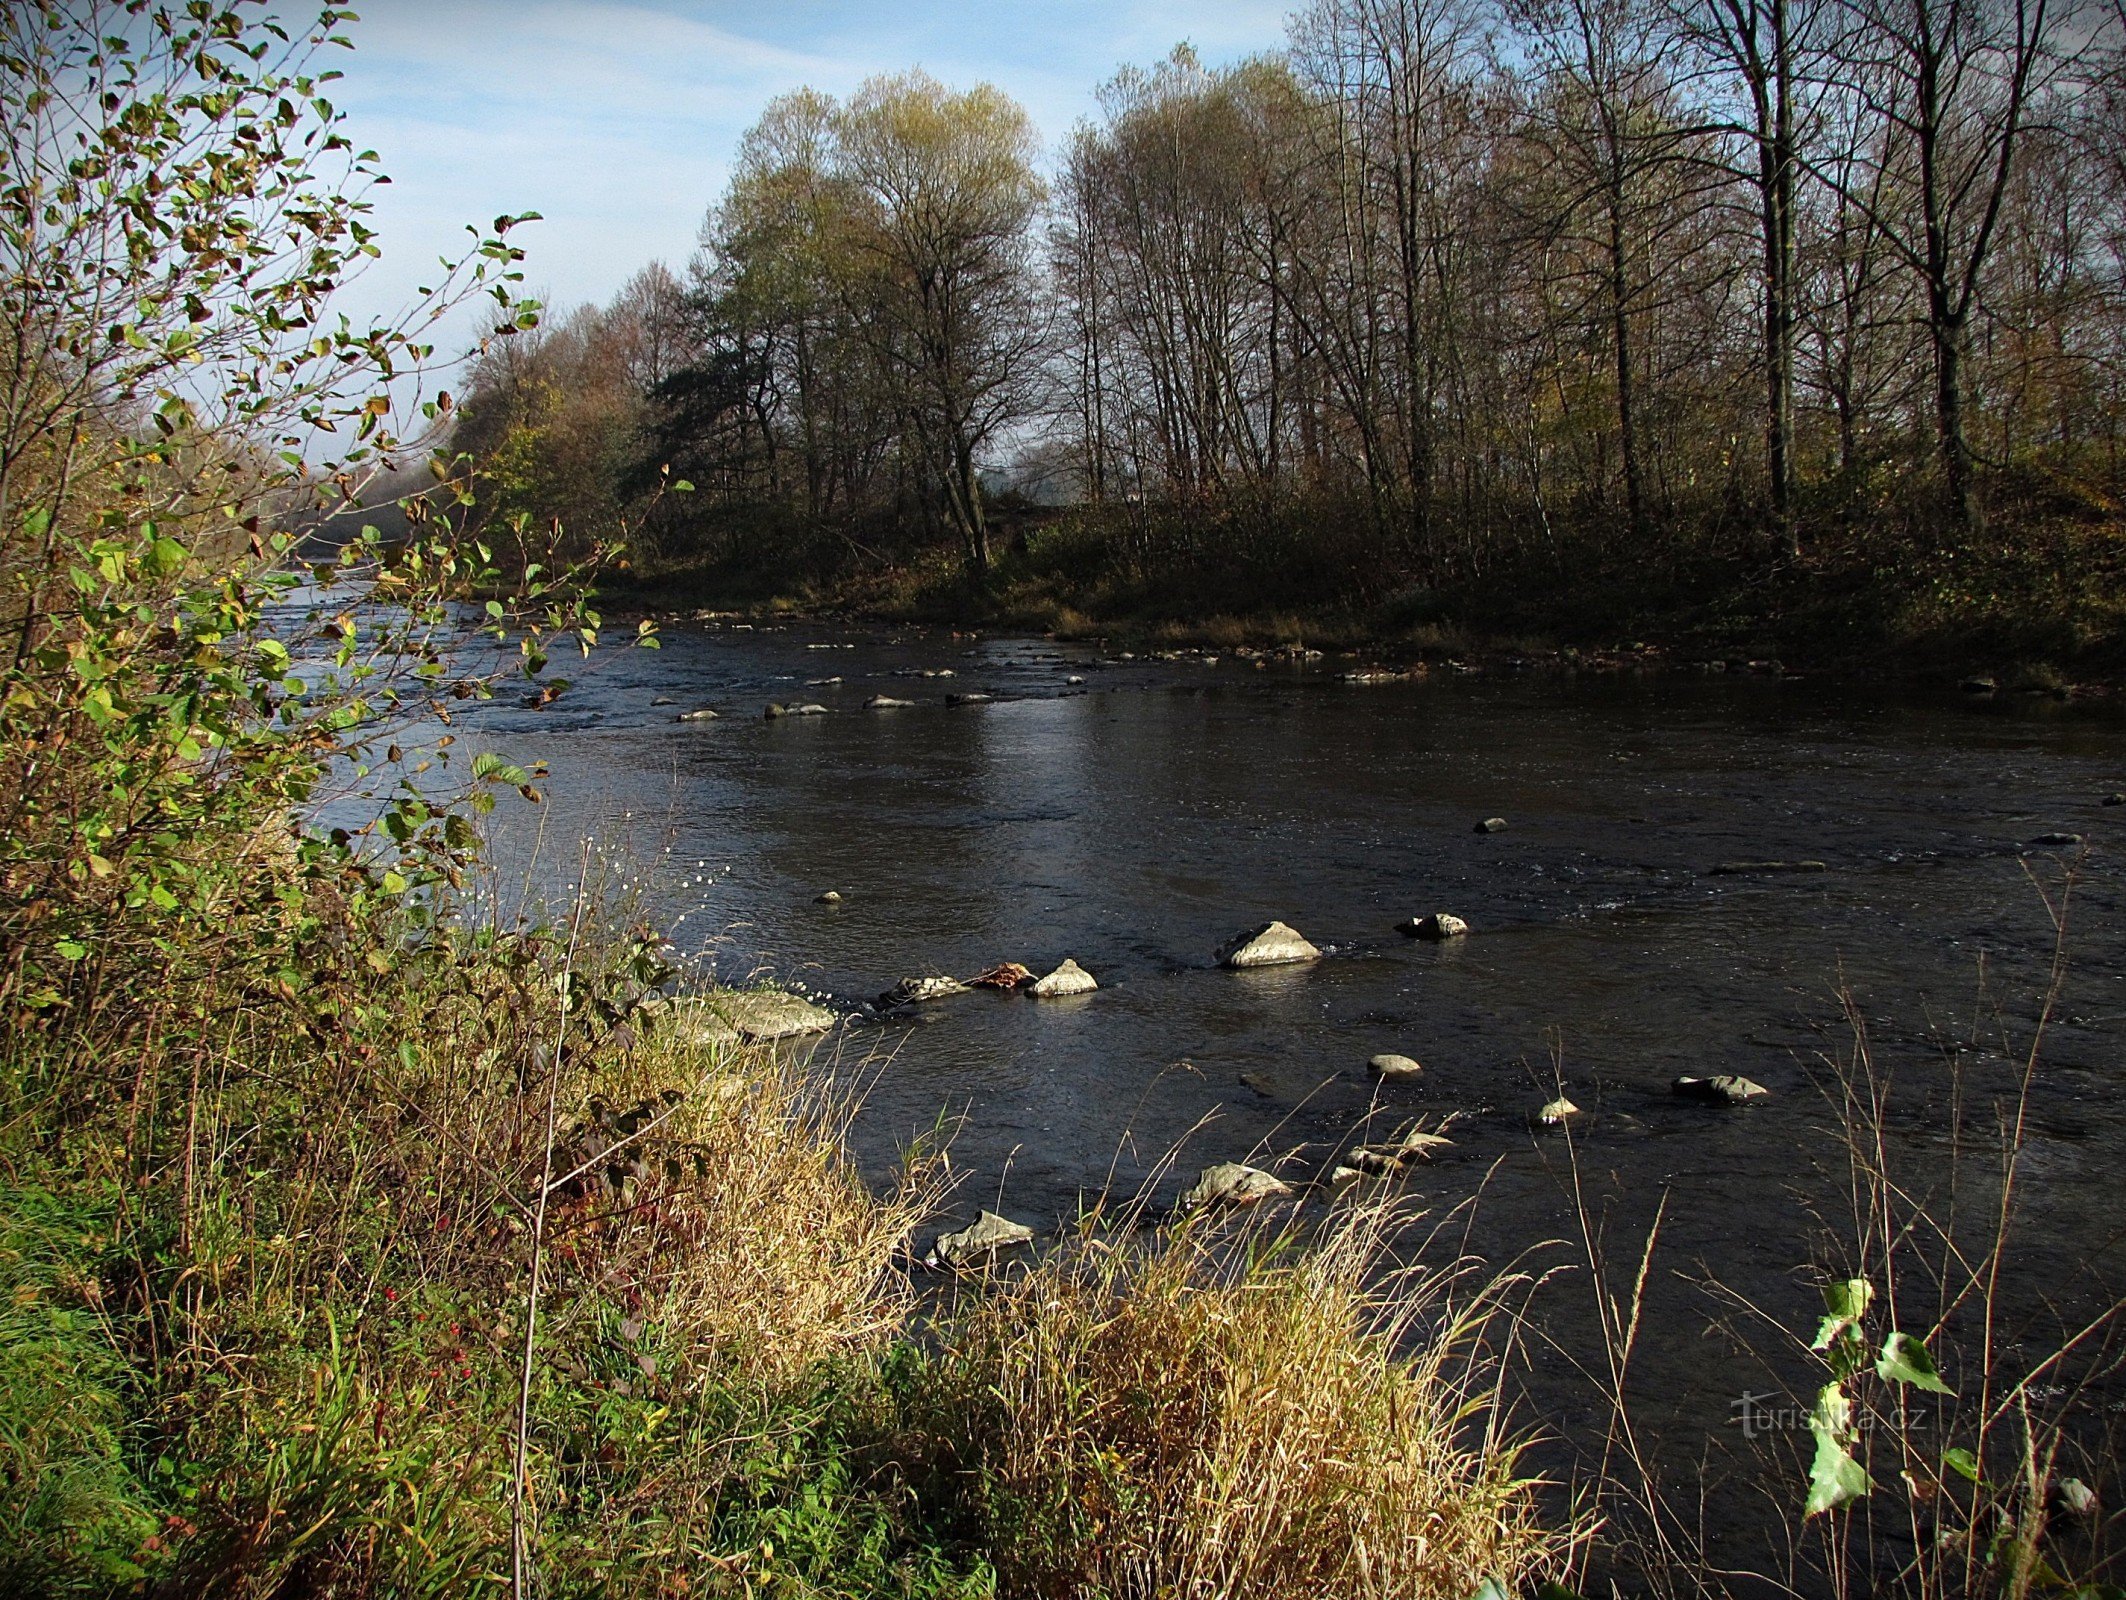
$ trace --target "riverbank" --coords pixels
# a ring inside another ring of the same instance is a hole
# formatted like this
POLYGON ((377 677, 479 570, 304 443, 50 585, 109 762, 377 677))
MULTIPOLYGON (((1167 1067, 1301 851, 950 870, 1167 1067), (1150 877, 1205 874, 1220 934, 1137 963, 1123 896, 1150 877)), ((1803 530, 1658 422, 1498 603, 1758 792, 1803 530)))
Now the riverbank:
POLYGON ((1243 564, 1143 570, 1104 536, 1064 519, 1016 530, 983 575, 943 550, 892 562, 849 555, 807 571, 784 555, 701 563, 649 560, 605 579, 607 606, 622 616, 730 611, 751 619, 775 617, 1032 633, 1135 650, 1315 648, 1394 667, 1452 662, 1465 667, 1779 672, 1956 685, 1989 679, 2001 693, 2107 694, 2126 684, 2126 536, 2110 522, 2057 520, 1978 551, 1885 555, 1865 541, 1827 539, 1800 558, 1679 551, 1658 562, 1594 550, 1495 570, 1448 586, 1387 588, 1305 573, 1289 583, 1243 564))

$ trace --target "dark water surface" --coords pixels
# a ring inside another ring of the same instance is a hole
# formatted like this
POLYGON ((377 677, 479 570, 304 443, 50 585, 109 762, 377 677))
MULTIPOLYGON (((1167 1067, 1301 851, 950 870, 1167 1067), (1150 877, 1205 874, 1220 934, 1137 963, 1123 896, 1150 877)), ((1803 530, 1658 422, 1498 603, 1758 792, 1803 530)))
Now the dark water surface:
MULTIPOLYGON (((1707 1355, 1682 1277, 1707 1274, 1808 1317, 1796 1272, 1808 1258, 1810 1162, 1829 1156, 1817 1053, 1846 1047, 1838 987, 1855 992, 1876 1053, 1912 1087, 1911 1151, 1927 1161, 1953 1042, 1983 1094, 2011 1082, 2001 1043, 2026 1039, 2053 947, 2046 901, 2079 851, 2032 842, 2059 832, 2087 837, 2071 910, 2073 970, 2038 1084, 2031 1195, 2045 1226, 2033 1270, 2083 1265, 2112 1240, 2126 1125, 2119 1044, 2126 1006, 2125 809, 2099 803, 2126 783, 2126 724, 2115 711, 2030 697, 1916 698, 1782 679, 1460 674, 1368 687, 1340 681, 1350 661, 1259 668, 1236 658, 1100 664, 1098 650, 1039 641, 696 626, 668 631, 662 651, 608 654, 552 709, 488 708, 477 736, 553 769, 535 884, 556 893, 574 874, 580 832, 632 843, 658 914, 729 981, 763 971, 854 1008, 907 975, 1076 959, 1100 979, 1097 996, 1055 1003, 978 992, 854 1026, 828 1047, 847 1061, 886 1051, 861 1127, 864 1158, 882 1169, 899 1141, 956 1114, 961 1212, 983 1203, 1047 1226, 1107 1182, 1131 1191, 1176 1140, 1188 1145, 1169 1193, 1211 1160, 1299 1154, 1300 1172, 1341 1147, 1378 1099, 1382 1120, 1459 1113, 1454 1149, 1415 1177, 1414 1191, 1442 1210, 1483 1191, 1471 1241, 1495 1261, 1574 1230, 1561 1141, 1528 1126, 1561 1060, 1566 1094, 1588 1111, 1579 1157, 1626 1246, 1664 1192, 1669 1210, 1655 1300, 1690 1322, 1648 1368, 1654 1387, 1688 1388, 1707 1355), (1319 965, 1233 974, 1211 965, 1222 940, 1275 916, 1331 951, 1319 965), (1676 1075, 1740 1072, 1773 1091, 1769 1103, 1731 1111, 1676 1100, 1676 1075), (1474 936, 1442 947, 1399 938, 1397 921, 1437 909, 1467 918, 1474 936), (1733 858, 1817 859, 1821 874, 1723 877, 1710 869, 1733 858), (1376 1090, 1364 1063, 1391 1049, 1424 1062, 1422 1083, 1376 1090), (833 715, 764 721, 768 700, 823 702, 833 715), (860 710, 878 692, 921 701, 913 710, 860 710), (946 708, 947 691, 992 693, 993 703, 946 708), (724 713, 713 723, 675 721, 697 705, 724 713)), ((1569 1384, 1547 1384, 1537 1402, 1568 1427, 1579 1420, 1569 1384)), ((505 818, 501 855, 521 865, 533 817, 505 818)))

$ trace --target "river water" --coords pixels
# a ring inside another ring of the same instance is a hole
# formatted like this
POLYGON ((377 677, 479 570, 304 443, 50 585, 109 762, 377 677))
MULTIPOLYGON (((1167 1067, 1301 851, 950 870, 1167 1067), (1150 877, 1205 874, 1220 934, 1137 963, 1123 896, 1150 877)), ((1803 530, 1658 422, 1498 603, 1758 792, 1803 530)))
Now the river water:
MULTIPOLYGON (((770 974, 853 1012, 904 976, 1076 959, 1099 978, 1099 994, 1058 1003, 981 991, 855 1023, 824 1048, 873 1075, 858 1136, 874 1171, 942 1115, 956 1120, 957 1214, 985 1205, 1050 1228, 1103 1188, 1169 1197, 1208 1162, 1246 1158, 1307 1174, 1366 1127, 1454 1115, 1453 1144, 1410 1185, 1437 1216, 1474 1200, 1467 1241, 1496 1265, 1577 1230, 1563 1142, 1529 1120, 1558 1087, 1588 1113, 1575 1136, 1586 1192, 1624 1256, 1665 1195, 1647 1381, 1659 1392, 1692 1390, 1698 1431, 1737 1377, 1704 1378, 1709 1277, 1797 1324, 1810 1317, 1811 1198, 1834 1209, 1840 1193, 1820 1056, 1851 1044, 1838 994, 1850 989, 1879 1064, 1896 1068, 1907 1154, 1937 1162, 1953 1057, 1979 1100, 2007 1090, 2047 978, 2057 905, 2071 868, 2070 973, 2038 1075, 2029 1173, 2037 1231, 2023 1265, 2049 1285, 2106 1260, 2126 1130, 2119 1045, 2126 1009, 2125 810, 2100 803, 2126 784, 2126 722, 2115 709, 2022 696, 1909 695, 1789 677, 1455 672, 1381 685, 1344 682, 1357 661, 1127 660, 1053 641, 707 623, 668 629, 661 650, 604 652, 550 708, 485 707, 469 740, 550 764, 546 812, 504 810, 497 853, 536 886, 551 896, 574 877, 580 833, 629 855, 657 916, 725 981, 770 974), (1213 964, 1227 937, 1277 917, 1329 952, 1319 964, 1235 974, 1213 964), (1747 1109, 1692 1105, 1669 1092, 1677 1075, 1742 1073, 1772 1092, 1747 1109), (1400 938, 1398 921, 1435 910, 1465 917, 1473 934, 1445 945, 1400 938), (1419 1083, 1376 1087, 1365 1063, 1386 1050, 1424 1063, 1419 1083), (1822 861, 1822 872, 1717 874, 1736 859, 1822 861), (768 701, 823 703, 826 716, 762 718, 768 701), (905 710, 861 710, 881 692, 920 702, 905 710), (985 692, 992 701, 948 708, 946 693, 985 692)), ((1536 1384, 1536 1420, 1572 1431, 1600 1412, 1563 1381, 1536 1384)), ((1537 1301, 1571 1344, 1585 1284, 1548 1287, 1537 1301)))

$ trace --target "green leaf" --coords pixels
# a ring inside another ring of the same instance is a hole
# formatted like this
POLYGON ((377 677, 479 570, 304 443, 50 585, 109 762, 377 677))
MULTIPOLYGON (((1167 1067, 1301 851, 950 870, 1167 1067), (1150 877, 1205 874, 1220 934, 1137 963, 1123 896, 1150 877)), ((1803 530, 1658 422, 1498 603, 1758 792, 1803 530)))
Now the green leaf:
POLYGON ((1827 1350, 1845 1330, 1857 1328, 1872 1299, 1872 1286, 1866 1279, 1854 1278, 1828 1284, 1821 1290, 1827 1313, 1810 1348, 1819 1351, 1827 1350))
POLYGON ((1812 1516, 1835 1509, 1868 1494, 1873 1486, 1866 1472, 1836 1437, 1819 1432, 1815 1457, 1810 1470, 1809 1490, 1805 1505, 1805 1516, 1812 1516))
POLYGON ((1893 1330, 1885 1339, 1876 1369, 1880 1377, 1931 1392, 1950 1394, 1954 1392, 1941 1380, 1934 1362, 1924 1343, 1916 1337, 1893 1330))
POLYGON ((158 536, 150 544, 144 564, 150 575, 157 577, 172 577, 181 571, 188 554, 184 545, 171 538, 158 536))
POLYGON ((59 955, 70 962, 82 960, 88 952, 86 946, 80 942, 72 939, 63 938, 56 941, 54 947, 59 955))
POLYGON ((1942 1461, 1945 1467, 1956 1472, 1974 1484, 1982 1482, 1980 1467, 1973 1453, 1960 1447, 1953 1447, 1943 1452, 1942 1461))

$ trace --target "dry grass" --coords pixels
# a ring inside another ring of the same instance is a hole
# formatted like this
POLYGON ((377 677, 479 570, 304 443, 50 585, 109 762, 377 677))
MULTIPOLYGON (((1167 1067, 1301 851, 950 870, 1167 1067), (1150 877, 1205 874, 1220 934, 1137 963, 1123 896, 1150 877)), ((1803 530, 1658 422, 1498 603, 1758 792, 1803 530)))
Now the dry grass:
POLYGON ((1507 1587, 1552 1569, 1572 1540, 1543 1525, 1497 1405, 1492 1335, 1502 1302, 1490 1290, 1463 1301, 1452 1275, 1392 1265, 1390 1213, 1377 1208, 1343 1212, 1310 1244, 1257 1232, 1239 1240, 1188 1227, 1155 1244, 1092 1237, 984 1297, 951 1324, 944 1361, 980 1494, 992 1555, 1009 1593, 1219 1600, 1392 1595, 1467 1598, 1489 1576, 1507 1587))
POLYGON ((817 1361, 856 1350, 899 1330, 911 1305, 908 1284, 895 1259, 938 1200, 939 1167, 917 1152, 884 1194, 874 1194, 848 1157, 847 1133, 860 1104, 860 1093, 786 1049, 703 1047, 660 1035, 626 1071, 602 1085, 618 1104, 649 1105, 679 1094, 633 1160, 627 1191, 588 1192, 574 1206, 582 1231, 598 1235, 602 1279, 625 1290, 698 1361, 743 1359, 762 1382, 787 1379, 817 1361))

